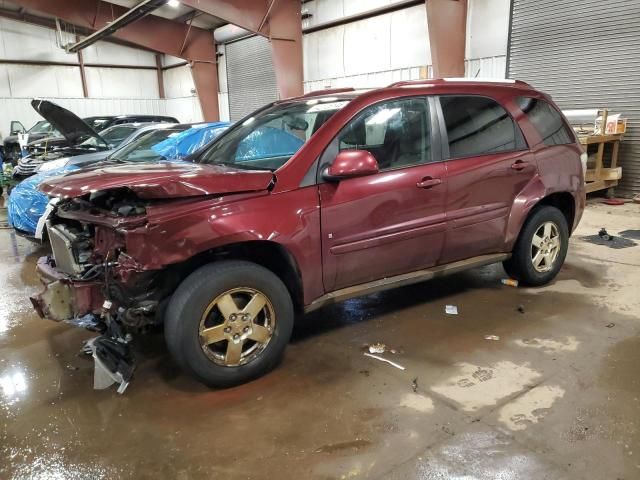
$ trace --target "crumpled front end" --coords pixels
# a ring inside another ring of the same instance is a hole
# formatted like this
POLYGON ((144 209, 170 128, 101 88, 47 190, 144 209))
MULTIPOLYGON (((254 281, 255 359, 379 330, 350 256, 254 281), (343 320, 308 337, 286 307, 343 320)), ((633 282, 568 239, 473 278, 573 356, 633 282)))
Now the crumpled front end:
POLYGON ((166 295, 166 290, 158 287, 158 271, 147 271, 127 255, 124 235, 127 230, 144 224, 146 220, 144 204, 120 191, 118 199, 104 195, 102 201, 90 202, 84 199, 73 199, 59 203, 46 225, 53 256, 40 258, 37 265, 37 271, 45 287, 43 291, 31 298, 34 307, 41 317, 59 321, 75 321, 90 314, 101 320, 107 312, 125 326, 140 327, 155 322, 155 313, 160 300, 166 295), (111 305, 105 311, 105 304, 111 305))
POLYGON ((99 315, 104 301, 104 297, 100 282, 78 280, 58 270, 54 259, 50 257, 41 257, 37 263, 37 272, 44 285, 43 291, 30 297, 34 308, 40 317, 58 321, 70 321, 90 315, 99 315))

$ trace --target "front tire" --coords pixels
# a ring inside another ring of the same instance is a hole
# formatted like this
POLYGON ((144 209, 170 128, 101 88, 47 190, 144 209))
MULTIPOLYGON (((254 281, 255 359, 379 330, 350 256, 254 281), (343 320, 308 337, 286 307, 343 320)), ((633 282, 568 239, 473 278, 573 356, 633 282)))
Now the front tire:
POLYGON ((222 388, 238 385, 263 375, 276 366, 282 357, 291 335, 294 318, 294 311, 290 294, 281 280, 269 270, 250 262, 229 260, 209 264, 195 271, 182 282, 171 298, 165 317, 165 339, 170 352, 181 367, 208 386, 222 388))
POLYGON ((563 265, 567 253, 569 233, 566 218, 560 210, 552 206, 541 206, 534 210, 525 223, 515 244, 511 258, 502 264, 509 275, 525 285, 532 286, 539 286, 547 284, 555 278, 563 265))

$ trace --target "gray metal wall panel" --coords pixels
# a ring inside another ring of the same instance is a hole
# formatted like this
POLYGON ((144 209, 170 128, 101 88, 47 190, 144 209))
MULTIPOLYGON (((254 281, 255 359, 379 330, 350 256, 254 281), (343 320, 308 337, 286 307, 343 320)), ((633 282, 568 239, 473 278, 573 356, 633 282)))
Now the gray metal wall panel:
POLYGON ((277 99, 277 86, 269 41, 265 37, 255 36, 249 38, 226 44, 226 59, 230 117, 230 121, 237 121, 258 108, 277 99))
POLYGON ((562 109, 607 107, 615 113, 622 113, 628 120, 627 133, 620 149, 620 164, 623 168, 623 177, 617 190, 621 195, 640 194, 640 40, 640 1, 618 0, 513 0, 510 42, 508 52, 508 77, 527 81, 535 87, 550 94, 562 109))

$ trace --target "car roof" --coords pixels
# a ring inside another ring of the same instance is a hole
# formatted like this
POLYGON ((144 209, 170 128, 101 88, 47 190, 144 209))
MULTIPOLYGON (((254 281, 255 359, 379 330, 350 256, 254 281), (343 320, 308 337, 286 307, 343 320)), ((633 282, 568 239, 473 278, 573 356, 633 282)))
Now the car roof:
POLYGON ((507 79, 475 78, 459 78, 454 77, 450 78, 398 81, 391 84, 385 87, 365 89, 359 89, 347 87, 343 88, 328 89, 310 92, 304 95, 290 99, 290 101, 316 99, 323 101, 330 99, 343 100, 352 100, 366 93, 395 89, 440 87, 440 89, 448 87, 464 88, 467 87, 471 90, 484 89, 516 88, 522 90, 529 90, 534 91, 533 87, 525 82, 519 80, 507 79))

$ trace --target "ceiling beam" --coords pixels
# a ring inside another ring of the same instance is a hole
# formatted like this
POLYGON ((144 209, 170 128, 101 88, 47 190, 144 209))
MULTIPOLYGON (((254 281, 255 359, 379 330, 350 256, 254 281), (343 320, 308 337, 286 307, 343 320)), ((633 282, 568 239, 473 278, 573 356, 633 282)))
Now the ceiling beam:
POLYGON ((269 25, 264 21, 270 5, 273 5, 274 0, 181 0, 182 5, 195 9, 207 14, 217 17, 247 30, 253 33, 265 36, 269 36, 269 25))
MULTIPOLYGON (((149 15, 116 31, 112 37, 158 52, 186 59, 190 61, 215 62, 216 58, 212 34, 207 30, 179 23, 157 16, 149 15)), ((24 8, 60 18, 66 22, 92 31, 99 30, 127 12, 127 8, 99 0, 14 0, 14 2, 24 8)))
POLYGON ((148 15, 155 10, 166 4, 166 0, 142 0, 141 2, 113 21, 88 36, 65 48, 69 52, 76 53, 98 41, 110 36, 120 29, 148 15))
MULTIPOLYGON (((56 28, 55 19, 26 13, 24 7, 17 11, 3 8, 0 8, 0 17, 12 20, 55 30, 56 28)), ((145 48, 120 39, 110 37, 103 40, 112 43, 129 47, 137 48, 141 48, 148 51, 152 49, 145 48)), ((75 32, 79 35, 88 35, 92 32, 88 29, 77 26, 74 26, 75 32)))

